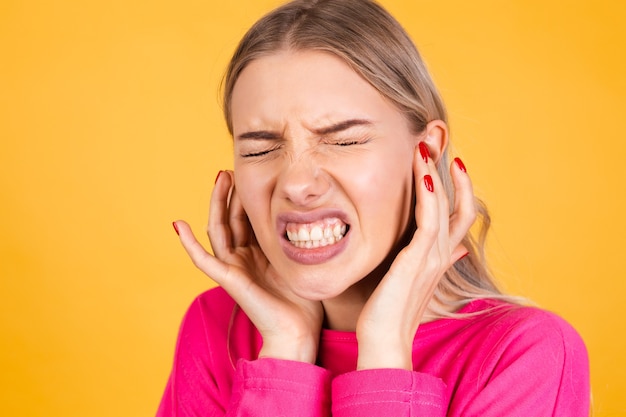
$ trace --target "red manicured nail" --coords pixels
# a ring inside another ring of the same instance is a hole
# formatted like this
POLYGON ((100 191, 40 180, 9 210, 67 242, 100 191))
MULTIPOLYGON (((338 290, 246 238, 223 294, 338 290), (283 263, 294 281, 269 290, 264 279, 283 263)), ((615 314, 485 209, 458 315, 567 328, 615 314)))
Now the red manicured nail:
POLYGON ((433 192, 434 192, 434 186, 432 178, 430 175, 425 175, 424 178, 424 183, 428 191, 433 192))
POLYGON ((173 222, 172 224, 175 231, 178 236, 179 234, 179 232, 176 222, 173 222))
POLYGON ((220 175, 222 172, 222 170, 221 170, 219 171, 218 172, 218 173, 215 179, 215 183, 216 185, 218 178, 219 180, 220 175))
POLYGON ((467 172, 466 168, 464 164, 461 160, 461 159, 457 157, 454 160, 456 164, 459 168, 459 169, 465 173, 467 173, 467 172))
POLYGON ((422 158, 427 164, 429 159, 430 158, 430 154, 429 150, 427 146, 424 142, 420 142, 418 145, 419 151, 422 158))
POLYGON ((459 261, 464 258, 468 256, 469 254, 469 252, 466 252, 465 254, 460 257, 457 261, 459 261))

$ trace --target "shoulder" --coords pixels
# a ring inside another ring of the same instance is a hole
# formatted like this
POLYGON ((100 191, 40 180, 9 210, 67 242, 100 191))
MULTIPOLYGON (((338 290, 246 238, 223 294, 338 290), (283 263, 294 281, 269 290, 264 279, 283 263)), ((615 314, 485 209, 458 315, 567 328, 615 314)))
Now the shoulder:
POLYGON ((189 350, 202 354, 211 351, 218 356, 250 359, 255 357, 262 343, 260 336, 253 324, 247 316, 237 305, 233 298, 222 287, 215 287, 199 295, 194 299, 185 315, 181 327, 179 339, 188 346, 189 350))
POLYGON ((218 286, 208 290, 195 297, 188 308, 186 315, 217 315, 221 317, 224 312, 231 311, 235 307, 235 301, 228 294, 225 290, 218 286))
POLYGON ((180 330, 180 336, 181 342, 187 341, 192 346, 204 346, 208 340, 227 334, 230 318, 235 306, 234 300, 220 287, 215 287, 197 296, 191 303, 184 316, 180 330))
POLYGON ((513 367, 526 370, 524 374, 531 370, 536 378, 553 378, 557 380, 564 378, 565 374, 581 383, 588 379, 588 355, 584 342, 574 327, 557 314, 540 308, 517 305, 491 300, 482 300, 471 303, 464 312, 477 314, 470 319, 470 328, 474 328, 480 342, 476 347, 480 350, 484 366, 493 372, 492 377, 513 367))
POLYGON ((217 286, 202 293, 195 298, 191 305, 190 309, 197 309, 205 314, 220 314, 232 310, 235 306, 235 302, 223 288, 217 286))
POLYGON ((535 307, 526 306, 513 304, 495 300, 479 300, 471 303, 463 309, 463 313, 471 314, 470 322, 483 328, 488 332, 497 336, 500 340, 523 345, 524 340, 531 342, 539 342, 543 345, 556 347, 577 346, 584 345, 578 332, 565 320, 554 312, 535 307))
POLYGON ((490 300, 470 302, 461 312, 471 314, 464 326, 466 330, 458 334, 473 335, 465 340, 469 349, 467 368, 474 377, 471 387, 465 386, 467 392, 477 389, 471 407, 481 411, 470 415, 491 415, 483 412, 498 406, 502 410, 526 410, 512 415, 531 415, 578 416, 588 412, 589 394, 589 365, 586 347, 578 332, 566 321, 557 314, 540 308, 516 305, 490 300))

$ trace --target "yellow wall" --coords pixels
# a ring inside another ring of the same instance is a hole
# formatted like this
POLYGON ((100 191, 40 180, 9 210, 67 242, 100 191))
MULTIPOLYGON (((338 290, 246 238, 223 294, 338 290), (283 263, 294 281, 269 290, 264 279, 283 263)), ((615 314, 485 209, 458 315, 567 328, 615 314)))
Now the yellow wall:
MULTIPOLYGON (((240 0, 236 2, 119 0, 4 0, 0 5, 0 397, 3 415, 48 416, 138 416, 154 414, 169 370, 179 320, 194 295, 213 285, 189 264, 169 223, 179 217, 188 219, 199 231, 204 225, 211 188, 217 169, 230 167, 230 142, 219 112, 217 89, 227 58, 247 26, 278 1, 240 0)), ((626 355, 624 245, 626 233, 624 187, 626 152, 623 124, 626 116, 625 8, 622 1, 443 1, 387 0, 382 2, 400 19, 418 43, 449 106, 458 153, 464 158, 480 196, 490 204, 495 224, 490 246, 496 271, 507 288, 565 316, 580 332, 590 348, 596 416, 625 415, 626 355)))

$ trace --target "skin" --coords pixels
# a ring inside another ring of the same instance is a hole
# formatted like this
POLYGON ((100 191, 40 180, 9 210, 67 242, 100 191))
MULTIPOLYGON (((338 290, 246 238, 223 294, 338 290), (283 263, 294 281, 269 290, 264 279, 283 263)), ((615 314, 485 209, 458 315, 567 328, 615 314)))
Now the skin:
POLYGON ((234 87, 232 102, 235 172, 220 172, 212 195, 208 233, 215 256, 209 254, 197 241, 185 221, 175 222, 182 243, 195 265, 211 277, 233 297, 261 332, 264 343, 259 356, 315 363, 321 327, 356 331, 359 347, 358 368, 412 368, 411 349, 414 335, 431 303, 434 290, 446 270, 467 251, 460 243, 475 220, 472 186, 468 176, 454 164, 450 168, 455 189, 454 211, 450 217, 448 200, 436 170, 436 162, 447 145, 447 126, 440 120, 431 121, 422 133, 412 133, 402 113, 340 59, 327 53, 311 51, 282 51, 255 60, 244 69, 234 87), (348 233, 338 244, 314 251, 293 248, 285 238, 285 223, 309 223, 336 216, 348 225, 348 233), (420 154, 418 143, 427 145, 431 157, 420 154), (432 192, 425 177, 432 179, 432 192))

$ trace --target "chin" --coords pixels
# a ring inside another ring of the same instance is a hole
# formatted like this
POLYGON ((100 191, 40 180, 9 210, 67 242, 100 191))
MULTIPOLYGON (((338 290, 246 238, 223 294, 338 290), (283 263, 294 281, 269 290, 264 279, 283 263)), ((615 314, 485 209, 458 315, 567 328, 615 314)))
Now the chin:
POLYGON ((333 280, 334 276, 329 274, 324 274, 324 277, 302 277, 290 283, 290 288, 294 294, 301 298, 313 301, 322 301, 332 299, 341 295, 350 287, 352 283, 347 283, 343 284, 336 281, 328 281, 333 280))

